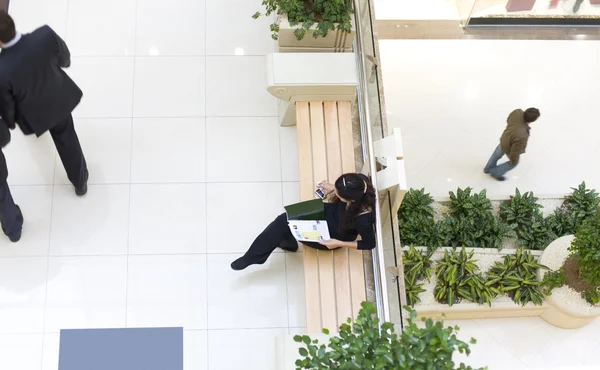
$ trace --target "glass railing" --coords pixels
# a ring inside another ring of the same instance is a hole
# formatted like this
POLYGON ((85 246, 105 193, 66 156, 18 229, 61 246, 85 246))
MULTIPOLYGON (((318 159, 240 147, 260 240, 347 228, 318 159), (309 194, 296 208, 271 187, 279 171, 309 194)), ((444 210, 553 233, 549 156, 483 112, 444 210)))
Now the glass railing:
MULTIPOLYGON (((371 0, 354 0, 356 25, 355 52, 359 83, 358 88, 358 109, 359 113, 364 163, 364 172, 368 173, 373 180, 373 184, 377 189, 377 176, 375 176, 378 166, 375 154, 374 143, 387 135, 383 111, 383 99, 381 95, 380 80, 380 71, 377 61, 377 42, 374 36, 375 15, 373 11, 371 0)), ((401 286, 398 280, 390 278, 386 271, 387 267, 395 267, 402 263, 396 252, 397 227, 394 221, 394 215, 383 212, 391 212, 389 206, 385 208, 385 203, 390 201, 390 194, 379 192, 376 213, 377 246, 372 253, 373 288, 380 321, 389 321, 401 327, 402 323, 402 312, 400 308, 404 299, 401 294, 401 286)))

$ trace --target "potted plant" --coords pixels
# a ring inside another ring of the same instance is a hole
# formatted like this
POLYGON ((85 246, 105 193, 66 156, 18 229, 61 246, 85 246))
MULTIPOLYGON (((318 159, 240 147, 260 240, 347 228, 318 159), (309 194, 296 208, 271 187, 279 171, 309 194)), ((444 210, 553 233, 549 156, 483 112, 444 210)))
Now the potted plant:
MULTIPOLYGON (((352 0, 263 0, 262 4, 265 8, 264 16, 276 15, 277 17, 274 23, 270 25, 273 40, 278 41, 280 51, 351 51, 354 34, 352 12, 353 14, 352 0)), ((262 16, 261 12, 256 12, 252 17, 256 19, 262 16)))
MULTIPOLYGON (((305 369, 336 370, 348 369, 363 370, 408 370, 435 369, 444 370, 463 369, 473 369, 463 364, 456 366, 452 359, 455 352, 470 354, 469 344, 458 339, 456 335, 459 327, 444 327, 443 322, 423 319, 425 326, 417 326, 416 321, 416 312, 406 306, 410 316, 408 323, 400 335, 395 333, 393 323, 384 323, 380 326, 375 314, 376 310, 371 302, 363 302, 356 322, 351 325, 351 320, 340 326, 338 335, 330 336, 328 344, 320 343, 318 339, 313 339, 307 335, 294 337, 295 341, 301 344, 299 351, 301 358, 296 361, 297 370, 305 369)), ((476 340, 472 339, 470 343, 474 344, 476 340)), ((324 334, 330 334, 325 329, 324 334)))
POLYGON ((543 285, 547 294, 546 301, 550 307, 542 317, 556 326, 567 328, 577 328, 587 324, 600 315, 600 210, 596 210, 593 216, 583 221, 582 225, 577 228, 575 235, 561 237, 549 245, 540 258, 540 263, 545 264, 554 271, 544 274, 540 270, 539 274, 543 277, 543 285))

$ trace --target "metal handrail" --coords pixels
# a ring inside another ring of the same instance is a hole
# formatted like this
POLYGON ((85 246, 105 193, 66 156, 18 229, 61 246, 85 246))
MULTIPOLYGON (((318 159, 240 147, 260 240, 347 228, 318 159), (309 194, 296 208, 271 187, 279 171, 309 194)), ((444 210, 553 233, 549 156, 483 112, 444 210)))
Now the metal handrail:
MULTIPOLYGON (((363 157, 368 166, 373 187, 377 190, 376 161, 373 142, 373 132, 372 125, 369 114, 369 102, 366 95, 368 90, 368 75, 365 66, 365 55, 363 51, 363 41, 362 28, 360 24, 361 14, 360 0, 354 0, 355 22, 356 31, 355 32, 354 49, 356 58, 358 81, 357 95, 360 121, 363 157)), ((376 190, 375 214, 376 248, 372 250, 374 279, 375 283, 375 293, 377 313, 380 323, 390 321, 390 315, 387 291, 387 283, 384 276, 385 272, 381 212, 379 194, 376 190)))

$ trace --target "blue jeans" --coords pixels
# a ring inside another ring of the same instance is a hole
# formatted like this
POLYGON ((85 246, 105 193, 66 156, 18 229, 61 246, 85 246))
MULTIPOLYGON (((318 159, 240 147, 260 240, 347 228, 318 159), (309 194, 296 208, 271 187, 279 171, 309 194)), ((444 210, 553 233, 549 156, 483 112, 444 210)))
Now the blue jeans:
POLYGON ((517 165, 513 165, 508 161, 499 165, 497 163, 505 154, 502 149, 500 144, 493 153, 490 158, 484 169, 484 172, 488 173, 492 176, 496 178, 500 178, 504 176, 507 172, 515 168, 517 165))

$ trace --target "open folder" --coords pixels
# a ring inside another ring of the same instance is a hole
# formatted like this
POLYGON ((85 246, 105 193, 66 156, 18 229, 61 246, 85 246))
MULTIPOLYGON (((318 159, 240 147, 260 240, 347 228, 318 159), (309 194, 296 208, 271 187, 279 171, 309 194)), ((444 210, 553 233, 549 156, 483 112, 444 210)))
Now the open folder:
POLYGON ((326 221, 323 201, 320 199, 316 199, 285 206, 288 220, 288 224, 293 235, 298 241, 317 242, 330 239, 329 229, 326 221))

